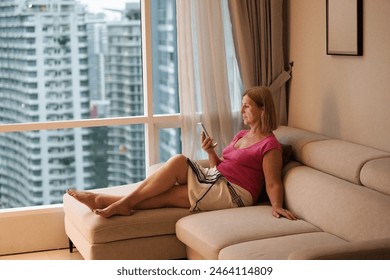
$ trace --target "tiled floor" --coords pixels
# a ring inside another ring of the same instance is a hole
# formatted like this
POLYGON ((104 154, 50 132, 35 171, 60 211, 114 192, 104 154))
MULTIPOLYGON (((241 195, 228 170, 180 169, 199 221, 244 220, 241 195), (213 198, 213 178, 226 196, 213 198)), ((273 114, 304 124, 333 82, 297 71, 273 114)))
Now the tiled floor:
POLYGON ((62 249, 60 250, 44 251, 40 252, 28 253, 12 255, 0 256, 0 261, 3 260, 83 260, 83 259, 79 252, 75 251, 71 254, 68 249, 62 249))

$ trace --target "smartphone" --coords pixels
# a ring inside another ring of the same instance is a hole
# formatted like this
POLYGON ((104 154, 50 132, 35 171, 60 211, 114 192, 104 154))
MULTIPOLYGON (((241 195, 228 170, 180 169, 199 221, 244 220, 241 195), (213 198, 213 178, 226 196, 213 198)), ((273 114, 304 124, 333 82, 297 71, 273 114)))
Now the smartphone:
MULTIPOLYGON (((205 136, 211 138, 209 133, 207 131, 204 125, 202 124, 204 123, 199 122, 198 124, 202 129, 202 130, 205 134, 205 136)), ((216 147, 217 145, 217 143, 213 143, 212 146, 212 147, 216 147)))

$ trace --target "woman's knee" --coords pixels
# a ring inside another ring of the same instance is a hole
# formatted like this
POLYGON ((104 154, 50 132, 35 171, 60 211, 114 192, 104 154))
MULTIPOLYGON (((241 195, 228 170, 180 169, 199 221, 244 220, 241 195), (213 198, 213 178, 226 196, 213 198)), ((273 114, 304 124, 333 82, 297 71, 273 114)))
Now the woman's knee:
POLYGON ((184 166, 187 167, 187 157, 181 154, 179 154, 171 157, 166 163, 168 165, 174 166, 175 168, 184 167, 184 166))
POLYGON ((178 162, 182 163, 183 162, 187 162, 187 157, 182 154, 177 154, 173 156, 167 161, 170 162, 178 162))
POLYGON ((164 170, 169 170, 170 173, 175 176, 179 183, 184 184, 182 183, 187 183, 187 179, 188 167, 187 157, 183 155, 179 154, 180 155, 175 155, 173 156, 167 161, 165 167, 167 168, 164 170))

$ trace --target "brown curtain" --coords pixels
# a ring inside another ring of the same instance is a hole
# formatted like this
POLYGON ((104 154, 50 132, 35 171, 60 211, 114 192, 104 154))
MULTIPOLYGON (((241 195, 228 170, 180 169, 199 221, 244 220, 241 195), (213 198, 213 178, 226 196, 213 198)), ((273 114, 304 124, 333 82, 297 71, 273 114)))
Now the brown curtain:
POLYGON ((289 73, 285 71, 283 45, 283 0, 229 0, 229 9, 232 25, 234 42, 236 53, 244 88, 246 89, 253 86, 268 86, 273 94, 280 124, 287 124, 286 94, 285 83, 290 77, 289 73))

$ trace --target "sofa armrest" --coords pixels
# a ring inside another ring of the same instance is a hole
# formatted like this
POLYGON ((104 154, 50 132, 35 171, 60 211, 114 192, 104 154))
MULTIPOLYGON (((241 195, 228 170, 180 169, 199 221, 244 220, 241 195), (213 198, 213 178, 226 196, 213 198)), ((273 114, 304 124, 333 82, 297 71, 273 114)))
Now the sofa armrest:
POLYGON ((390 260, 390 238, 386 238, 384 239, 378 239, 366 241, 348 243, 344 245, 321 246, 307 249, 299 250, 294 252, 289 255, 288 259, 299 260, 369 260, 390 260))

